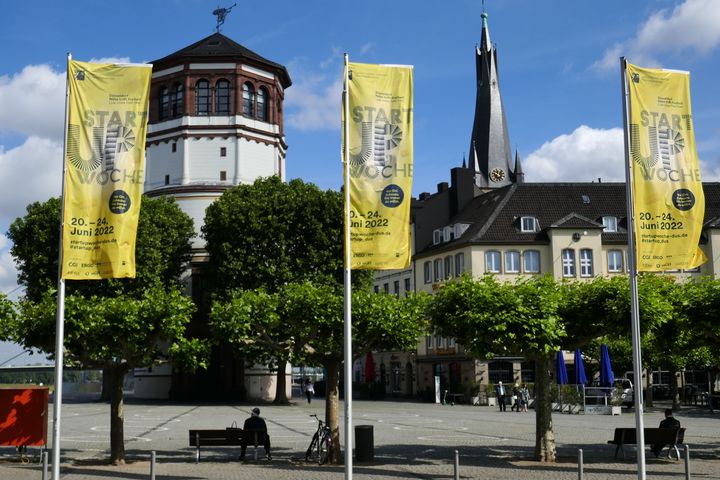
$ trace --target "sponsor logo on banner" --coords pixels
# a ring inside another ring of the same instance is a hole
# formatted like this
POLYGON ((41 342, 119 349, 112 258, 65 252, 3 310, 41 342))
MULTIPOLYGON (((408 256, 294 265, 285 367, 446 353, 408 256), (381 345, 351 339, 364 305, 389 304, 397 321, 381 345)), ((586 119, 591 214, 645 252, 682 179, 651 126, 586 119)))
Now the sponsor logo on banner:
POLYGON ((689 74, 685 72, 641 68, 627 63, 630 104, 629 130, 638 271, 661 271, 696 268, 707 260, 698 244, 704 218, 704 194, 695 146, 689 87, 689 74))
POLYGON ((350 218, 345 220, 350 222, 351 268, 360 269, 391 269, 406 268, 410 261, 409 219, 413 169, 412 92, 412 67, 390 66, 350 63, 349 67, 351 78, 348 88, 349 96, 349 116, 343 110, 343 120, 349 122, 349 185, 351 201, 350 218))
POLYGON ((151 66, 126 66, 70 61, 68 65, 69 102, 67 130, 65 186, 62 253, 63 257, 62 279, 94 279, 128 277, 135 277, 135 243, 143 181, 145 142, 151 66))

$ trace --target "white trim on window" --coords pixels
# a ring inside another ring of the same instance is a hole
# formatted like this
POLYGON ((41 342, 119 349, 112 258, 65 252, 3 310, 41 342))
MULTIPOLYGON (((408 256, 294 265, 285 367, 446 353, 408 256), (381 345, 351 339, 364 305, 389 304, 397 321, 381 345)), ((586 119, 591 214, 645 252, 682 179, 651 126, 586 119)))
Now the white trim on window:
POLYGON ((442 243, 442 231, 439 229, 435 229, 433 232, 433 245, 437 245, 441 243, 442 243))
POLYGON ((608 272, 611 273, 622 273, 624 270, 624 256, 622 250, 610 250, 607 252, 608 272))
POLYGON ((523 252, 523 271, 526 273, 540 273, 540 252, 537 250, 527 250, 523 252))
POLYGON ((424 262, 423 266, 424 274, 424 283, 427 284, 432 283, 432 262, 428 260, 424 262))
POLYGON ((501 273, 501 252, 493 250, 485 252, 485 271, 489 273, 501 273))
POLYGON ((618 221, 617 217, 613 216, 602 216, 602 222, 604 227, 603 232, 618 232, 618 221))
POLYGON ((510 250, 505 252, 505 273, 520 273, 520 252, 516 250, 510 250))
POLYGON ((520 228, 521 232, 526 233, 531 233, 539 231, 539 226, 538 222, 536 218, 532 216, 524 216, 520 218, 520 228))
POLYGON ((464 257, 464 253, 460 252, 455 255, 455 275, 457 276, 461 276, 465 271, 464 257))
POLYGON ((563 277, 576 277, 575 268, 575 251, 572 249, 563 249, 561 254, 562 262, 562 273, 563 277))
POLYGON ((580 249, 580 277, 592 277, 594 273, 593 262, 593 251, 590 249, 580 249))

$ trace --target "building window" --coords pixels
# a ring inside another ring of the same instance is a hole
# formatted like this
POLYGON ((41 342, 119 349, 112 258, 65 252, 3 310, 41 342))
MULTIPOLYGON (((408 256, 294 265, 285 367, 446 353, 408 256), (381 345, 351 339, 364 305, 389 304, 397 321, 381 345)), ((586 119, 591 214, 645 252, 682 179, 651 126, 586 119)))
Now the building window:
POLYGON ((404 285, 406 296, 410 292, 411 288, 411 280, 409 277, 404 279, 404 285))
POLYGON ((580 252, 580 265, 581 269, 580 273, 581 277, 593 277, 593 253, 591 249, 582 249, 580 252))
POLYGON ((607 255, 608 263, 608 272, 616 273, 623 272, 623 252, 620 250, 610 250, 607 255))
POLYGON ((446 280, 451 278, 453 275, 453 257, 451 256, 447 256, 444 260, 444 277, 446 280))
POLYGON ((465 269, 464 262, 464 253, 459 253, 455 255, 455 274, 456 276, 460 276, 464 273, 465 269))
POLYGON ((500 252, 496 251, 489 251, 485 253, 486 272, 493 273, 501 273, 501 256, 500 252))
POLYGON ((388 283, 384 283, 383 286, 383 290, 385 294, 389 293, 389 285, 388 283))
POLYGON ((210 85, 207 80, 199 80, 196 84, 196 115, 209 115, 211 106, 211 98, 210 85))
POLYGON ((159 100, 159 119, 163 120, 169 117, 169 93, 167 87, 163 86, 160 91, 159 100))
POLYGON ((220 147, 220 156, 222 157, 226 157, 227 155, 227 148, 225 147, 220 147))
POLYGON ((438 336, 435 337, 435 343, 436 349, 440 350, 443 349, 444 344, 443 337, 438 335, 438 336))
POLYGON ((399 280, 395 280, 393 283, 393 293, 397 296, 399 296, 400 290, 400 284, 399 280))
POLYGON ((257 98, 257 116, 258 120, 264 121, 268 121, 268 93, 266 87, 260 87, 258 91, 257 98))
POLYGON ((454 238, 454 229, 449 226, 445 226, 442 231, 443 232, 442 237, 443 241, 448 242, 453 240, 454 238))
POLYGON ((254 87, 249 83, 247 82, 243 84, 243 115, 250 118, 254 117, 255 99, 255 94, 254 87))
POLYGON ((225 171, 220 171, 220 180, 222 181, 226 181, 227 179, 227 172, 225 171))
POLYGON ((527 216, 523 216, 525 217, 521 217, 520 223, 521 227, 521 232, 527 233, 538 232, 538 223, 536 217, 527 216))
POLYGON ((174 154, 177 150, 177 142, 173 142, 171 146, 171 150, 174 154))
POLYGON ((166 174, 164 178, 165 184, 165 185, 169 185, 170 181, 170 175, 166 174))
POLYGON ((230 114, 230 82, 224 79, 220 79, 216 84, 216 95, 215 110, 217 114, 230 114))
POLYGON ((562 260, 562 265, 563 277, 575 277, 575 251, 572 249, 563 249, 561 254, 562 260))
POLYGON ((505 252, 505 273, 520 273, 520 253, 517 251, 511 251, 513 250, 505 252))
POLYGON ((490 361, 488 364, 488 379, 491 384, 495 384, 501 381, 509 388, 514 383, 513 366, 512 362, 506 361, 490 361))
POLYGON ((536 250, 528 250, 523 252, 523 269, 525 273, 540 273, 540 252, 536 250))
POLYGON ((430 261, 426 261, 423 265, 424 273, 424 283, 427 284, 432 283, 432 265, 430 261))
POLYGON ((438 282, 443 280, 443 263, 442 259, 436 259, 434 262, 434 282, 438 282))
POLYGON ((604 227, 603 231, 606 232, 616 232, 618 231, 617 226, 617 218, 613 216, 605 216, 603 217, 602 218, 602 222, 604 227))
POLYGON ((375 294, 379 293, 379 285, 374 285, 374 293, 377 293, 375 294))
POLYGON ((178 82, 174 84, 173 89, 171 95, 171 102, 172 116, 174 117, 183 115, 184 111, 184 89, 183 84, 178 82))
POLYGON ((437 229, 433 231, 433 245, 441 244, 442 240, 442 231, 439 229, 437 229))
POLYGON ((428 350, 432 350, 433 348, 433 342, 432 344, 433 337, 431 336, 426 336, 426 349, 428 350))

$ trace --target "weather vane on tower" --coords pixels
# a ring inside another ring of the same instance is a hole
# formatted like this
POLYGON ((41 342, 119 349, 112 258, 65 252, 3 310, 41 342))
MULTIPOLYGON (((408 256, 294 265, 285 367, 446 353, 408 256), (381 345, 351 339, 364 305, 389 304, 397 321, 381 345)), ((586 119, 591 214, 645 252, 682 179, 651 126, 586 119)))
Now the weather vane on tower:
POLYGON ((219 7, 212 12, 212 14, 217 16, 217 21, 216 30, 219 34, 221 25, 225 22, 226 15, 238 4, 234 3, 233 5, 227 8, 221 8, 219 7))

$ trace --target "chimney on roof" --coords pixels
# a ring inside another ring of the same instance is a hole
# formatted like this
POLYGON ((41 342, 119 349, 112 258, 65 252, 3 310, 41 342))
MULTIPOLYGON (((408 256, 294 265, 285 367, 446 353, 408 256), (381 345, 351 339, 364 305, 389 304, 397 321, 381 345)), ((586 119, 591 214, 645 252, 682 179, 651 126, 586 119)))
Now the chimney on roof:
POLYGON ((437 190, 439 194, 448 190, 449 186, 447 182, 442 182, 437 184, 437 190))
POLYGON ((430 197, 430 193, 426 192, 421 192, 419 196, 419 200, 422 201, 426 200, 430 197))
POLYGON ((601 183, 602 182, 601 177, 598 177, 598 183, 601 183))

